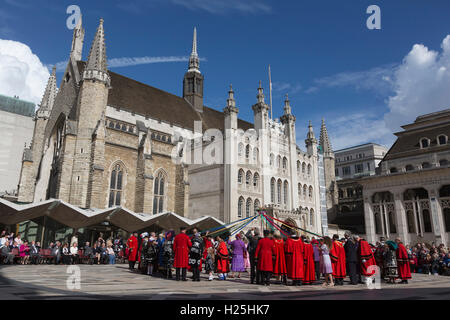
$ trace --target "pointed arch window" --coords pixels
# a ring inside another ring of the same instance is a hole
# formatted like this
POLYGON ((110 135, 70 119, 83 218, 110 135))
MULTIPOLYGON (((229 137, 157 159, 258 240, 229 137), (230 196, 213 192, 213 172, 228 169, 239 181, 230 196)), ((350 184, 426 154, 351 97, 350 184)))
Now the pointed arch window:
POLYGON ((284 181, 283 188, 283 202, 286 207, 288 203, 288 182, 286 181, 284 181))
POLYGON ((240 197, 238 203, 238 218, 242 218, 243 213, 244 199, 243 197, 240 197))
POLYGON ((155 214, 160 213, 164 211, 165 200, 166 178, 165 174, 161 171, 157 174, 157 175, 154 181, 154 188, 153 209, 153 214, 155 214))
POLYGON ((252 179, 252 175, 250 171, 247 171, 246 176, 246 183, 247 187, 249 187, 252 179))
POLYGON ((282 194, 281 195, 282 184, 281 180, 278 180, 277 187, 277 203, 280 204, 281 204, 281 200, 282 194))
POLYGON ((116 164, 113 168, 112 173, 111 171, 110 188, 109 199, 108 206, 111 207, 116 206, 120 206, 121 204, 123 189, 123 168, 120 164, 116 164))
POLYGON ((310 212, 310 226, 314 226, 314 211, 311 207, 310 212))
POLYGON ((248 159, 249 159, 250 155, 250 145, 247 144, 245 148, 245 158, 248 159))
POLYGON ((302 172, 304 175, 306 168, 306 164, 304 161, 302 164, 302 172))
POLYGON ((248 198, 246 202, 246 217, 250 217, 251 212, 252 200, 251 198, 248 198))
POLYGON ((271 180, 271 203, 275 203, 275 180, 273 177, 271 180))
POLYGON ((287 158, 285 157, 283 157, 282 163, 283 169, 287 169, 287 158))
POLYGON ((257 173, 255 173, 253 177, 253 186, 257 191, 259 188, 259 174, 257 173))
POLYGON ((254 202, 254 213, 255 215, 258 214, 258 210, 260 206, 260 202, 257 198, 254 202))
POLYGON ((244 171, 241 169, 238 171, 238 183, 241 184, 242 184, 243 180, 244 171))

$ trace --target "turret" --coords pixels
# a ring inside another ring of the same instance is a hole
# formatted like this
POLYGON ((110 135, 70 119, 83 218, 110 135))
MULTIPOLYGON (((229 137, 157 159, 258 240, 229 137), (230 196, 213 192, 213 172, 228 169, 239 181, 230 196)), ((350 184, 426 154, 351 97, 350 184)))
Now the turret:
POLYGON ((193 38, 192 45, 192 51, 189 60, 188 70, 185 75, 183 81, 183 98, 190 103, 195 110, 199 112, 203 112, 203 90, 204 76, 200 73, 199 64, 199 57, 197 51, 197 37, 196 28, 194 28, 193 38))
POLYGON ((269 106, 265 103, 264 98, 263 87, 262 89, 261 81, 259 81, 259 83, 258 92, 256 97, 257 99, 257 103, 252 106, 252 108, 254 112, 254 124, 255 130, 268 129, 266 128, 268 121, 268 114, 269 106))
POLYGON ((236 103, 234 97, 234 92, 232 88, 232 85, 230 85, 230 89, 228 93, 227 105, 224 109, 225 117, 225 129, 237 129, 237 115, 239 111, 240 110, 236 107, 236 103))
POLYGON ((305 140, 305 144, 307 149, 307 153, 311 155, 317 155, 317 140, 315 137, 312 124, 311 125, 311 121, 309 121, 307 137, 305 140))
POLYGON ((71 57, 76 61, 82 60, 82 55, 83 45, 84 41, 85 31, 82 26, 82 17, 80 14, 80 17, 78 21, 76 26, 73 31, 73 36, 71 50, 71 57))

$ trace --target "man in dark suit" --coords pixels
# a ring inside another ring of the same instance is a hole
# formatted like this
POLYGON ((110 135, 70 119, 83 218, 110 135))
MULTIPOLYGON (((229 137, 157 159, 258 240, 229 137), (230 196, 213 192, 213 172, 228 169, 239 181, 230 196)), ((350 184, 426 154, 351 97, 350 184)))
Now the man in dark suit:
POLYGON ((30 251, 30 259, 32 264, 37 264, 38 260, 39 260, 39 255, 40 245, 38 241, 38 243, 34 243, 36 242, 34 241, 31 242, 30 251))
POLYGON ((4 262, 6 264, 12 264, 14 260, 14 256, 11 252, 9 241, 6 241, 4 245, 1 247, 0 252, 1 256, 5 258, 4 262))
POLYGON ((255 283, 255 279, 256 280, 256 284, 260 284, 261 282, 261 275, 259 271, 258 269, 257 271, 257 263, 255 257, 256 248, 257 248, 259 240, 261 239, 259 235, 259 230, 255 227, 247 232, 246 237, 247 237, 249 241, 247 249, 249 254, 250 266, 250 276, 251 284, 255 283))
POLYGON ((346 258, 347 269, 348 274, 350 278, 350 284, 355 285, 359 284, 359 280, 360 274, 359 276, 358 253, 358 242, 356 239, 358 236, 351 238, 349 234, 345 234, 345 237, 347 240, 344 246, 346 258))
POLYGON ((61 245, 59 241, 58 240, 52 249, 52 255, 54 258, 55 264, 59 264, 61 259, 61 245))

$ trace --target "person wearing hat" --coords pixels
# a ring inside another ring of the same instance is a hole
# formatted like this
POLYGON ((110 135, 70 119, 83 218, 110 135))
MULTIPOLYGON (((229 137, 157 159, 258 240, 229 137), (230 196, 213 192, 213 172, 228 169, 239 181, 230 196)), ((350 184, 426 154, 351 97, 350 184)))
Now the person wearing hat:
POLYGON ((346 275, 346 261, 345 250, 342 243, 339 241, 339 237, 337 234, 333 234, 333 241, 331 249, 329 254, 331 259, 334 279, 336 285, 343 285, 343 281, 346 275))
POLYGON ((138 234, 137 232, 133 232, 133 233, 127 241, 127 247, 129 251, 128 254, 129 268, 130 270, 134 270, 135 264, 138 259, 139 259, 138 252, 138 241, 137 236, 138 238, 138 234))
POLYGON ((406 284, 408 283, 408 279, 411 279, 410 265, 409 262, 407 251, 400 238, 396 238, 395 241, 396 242, 398 246, 396 252, 396 256, 398 264, 398 273, 402 284, 406 284))
POLYGON ((200 281, 200 271, 199 267, 201 262, 203 251, 204 244, 203 239, 198 231, 196 230, 198 232, 196 232, 191 240, 192 245, 190 249, 189 256, 189 265, 193 274, 193 276, 192 280, 195 281, 200 281))
POLYGON ((228 248, 226 242, 222 239, 227 238, 228 238, 229 234, 224 234, 216 237, 217 243, 216 255, 217 261, 216 259, 217 265, 217 271, 219 280, 226 280, 228 272, 230 271, 229 260, 230 257, 229 254, 228 248))
POLYGON ((363 282, 365 282, 367 277, 371 277, 375 272, 375 270, 369 272, 369 267, 373 265, 376 265, 376 261, 373 254, 372 250, 368 242, 364 239, 358 237, 359 241, 358 242, 358 253, 360 264, 360 268, 361 276, 364 277, 363 282))
POLYGON ((262 284, 269 286, 270 282, 271 275, 273 271, 273 266, 274 246, 274 242, 272 238, 269 230, 264 230, 264 238, 259 241, 255 253, 255 259, 257 259, 257 267, 261 274, 262 280, 262 284))
POLYGON ((175 237, 173 247, 175 257, 174 260, 174 266, 176 269, 176 281, 180 281, 180 272, 182 281, 187 281, 186 276, 189 258, 189 249, 192 247, 192 243, 190 239, 186 234, 186 227, 180 227, 180 233, 175 237))

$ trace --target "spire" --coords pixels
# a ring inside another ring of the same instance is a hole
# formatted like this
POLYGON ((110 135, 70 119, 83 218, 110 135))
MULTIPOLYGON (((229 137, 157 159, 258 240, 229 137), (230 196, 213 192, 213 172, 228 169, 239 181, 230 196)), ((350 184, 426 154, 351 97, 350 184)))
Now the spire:
MULTIPOLYGON (((236 108, 236 103, 234 97, 234 92, 232 88, 232 86, 230 83, 230 88, 228 92, 228 95, 227 104, 223 111, 224 111, 225 115, 227 116, 233 114, 235 114, 235 118, 239 111, 237 107, 236 108)), ((230 124, 230 127, 235 128, 235 126, 237 123, 237 119, 236 117, 233 121, 234 125, 230 124)))
POLYGON ((41 102, 39 106, 38 115, 39 116, 43 116, 45 117, 52 110, 56 96, 57 92, 56 79, 56 66, 54 66, 52 70, 52 72, 47 83, 47 85, 41 102))
POLYGON ((329 153, 333 153, 328 135, 327 130, 324 119, 322 117, 322 122, 320 134, 320 140, 319 144, 321 147, 324 153, 324 154, 329 153))
POLYGON ((286 115, 290 115, 291 113, 291 109, 290 102, 288 96, 288 94, 285 95, 284 108, 284 114, 286 115))
POLYGON ((82 26, 82 17, 81 13, 76 26, 74 29, 73 33, 73 37, 71 51, 71 56, 75 59, 73 60, 78 61, 82 59, 82 52, 84 39, 85 31, 82 26))
POLYGON ((307 140, 315 140, 316 144, 318 142, 316 141, 311 120, 309 120, 308 131, 307 136, 307 140))
POLYGON ((260 103, 264 103, 264 96, 261 80, 259 82, 258 93, 256 97, 257 97, 257 102, 260 103))
POLYGON ((106 52, 104 31, 103 26, 103 19, 100 19, 100 23, 97 29, 97 31, 92 44, 88 58, 87 63, 85 70, 83 74, 83 79, 93 79, 105 82, 109 85, 110 83, 110 78, 107 71, 107 61, 106 52))
POLYGON ((235 107, 236 105, 234 97, 234 92, 232 88, 232 86, 230 83, 230 90, 228 92, 227 107, 235 107))
POLYGON ((192 45, 192 51, 189 60, 189 65, 188 72, 199 72, 200 74, 199 65, 199 59, 197 51, 197 34, 196 29, 194 26, 192 45))

